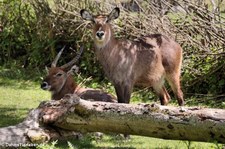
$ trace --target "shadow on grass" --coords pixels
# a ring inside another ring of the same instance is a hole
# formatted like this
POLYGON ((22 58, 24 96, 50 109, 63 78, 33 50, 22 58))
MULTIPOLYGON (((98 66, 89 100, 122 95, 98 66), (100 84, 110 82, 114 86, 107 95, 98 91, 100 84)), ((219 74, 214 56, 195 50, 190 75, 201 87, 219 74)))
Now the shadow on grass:
POLYGON ((67 140, 61 140, 57 143, 56 147, 63 148, 68 148, 68 142, 69 142, 76 148, 95 148, 95 147, 92 143, 92 141, 86 138, 79 139, 75 138, 73 138, 75 139, 71 138, 67 140))
POLYGON ((110 135, 102 134, 106 137, 101 138, 103 139, 95 138, 96 137, 92 133, 84 135, 81 139, 72 139, 61 141, 58 142, 56 146, 56 147, 63 148, 68 148, 68 142, 74 146, 74 147, 79 149, 82 148, 87 148, 100 149, 104 148, 111 149, 135 149, 135 147, 129 147, 129 141, 125 140, 124 138, 122 139, 119 137, 115 135, 110 135), (110 144, 113 144, 112 148, 111 146, 110 148, 110 144), (102 142, 104 143, 103 145, 101 144, 102 142))
POLYGON ((30 109, 25 108, 21 109, 15 108, 17 107, 4 107, 0 106, 0 116, 1 118, 0 123, 0 127, 5 127, 18 124, 19 123, 23 121, 24 119, 24 118, 29 110, 30 109))

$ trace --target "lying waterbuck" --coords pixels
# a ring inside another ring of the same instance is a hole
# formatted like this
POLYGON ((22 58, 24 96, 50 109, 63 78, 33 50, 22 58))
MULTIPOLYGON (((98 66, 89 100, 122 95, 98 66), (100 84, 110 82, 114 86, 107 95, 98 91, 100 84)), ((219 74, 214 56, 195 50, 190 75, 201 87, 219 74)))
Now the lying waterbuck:
POLYGON ((164 86, 164 77, 168 81, 171 87, 177 98, 178 102, 180 106, 184 105, 183 94, 180 85, 180 73, 182 61, 182 49, 178 43, 171 39, 167 37, 160 34, 154 34, 143 37, 134 41, 126 40, 119 40, 114 38, 112 27, 109 22, 119 17, 120 12, 119 8, 115 8, 107 15, 93 15, 84 9, 80 11, 81 17, 85 20, 92 21, 93 25, 93 35, 95 46, 96 46, 95 51, 98 59, 102 65, 105 73, 112 82, 115 88, 119 104, 120 103, 129 103, 131 95, 132 90, 134 85, 139 86, 149 87, 151 86, 159 97, 162 105, 166 105, 169 101, 170 97, 166 90, 164 86))
POLYGON ((49 90, 52 94, 52 100, 59 100, 65 96, 67 94, 76 94, 83 99, 90 100, 99 101, 112 102, 116 102, 116 98, 113 96, 103 91, 94 89, 82 87, 77 84, 74 80, 72 76, 73 71, 77 71, 78 66, 74 65, 68 72, 68 70, 79 58, 83 50, 83 48, 81 48, 81 50, 75 58, 73 59, 68 63, 62 66, 58 67, 56 67, 58 59, 59 59, 65 47, 58 53, 58 54, 55 59, 52 63, 51 68, 47 69, 48 74, 44 79, 41 85, 41 88, 45 90, 49 90))

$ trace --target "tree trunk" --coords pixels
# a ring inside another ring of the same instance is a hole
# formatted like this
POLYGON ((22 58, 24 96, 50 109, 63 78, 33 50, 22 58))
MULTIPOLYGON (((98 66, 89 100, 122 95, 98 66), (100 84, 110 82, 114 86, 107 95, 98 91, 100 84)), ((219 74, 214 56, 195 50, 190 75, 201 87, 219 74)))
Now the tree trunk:
POLYGON ((39 107, 35 109, 30 111, 28 115, 24 121, 14 126, 4 127, 5 128, 0 128, 0 148, 3 147, 31 147, 36 146, 41 143, 47 142, 51 140, 65 139, 68 137, 74 137, 79 138, 81 134, 70 130, 64 130, 64 129, 49 125, 43 125, 39 123, 40 114, 45 111, 42 111, 49 106, 54 107, 54 102, 49 101, 51 102, 42 102, 39 106, 39 107))
MULTIPOLYGON (((211 109, 195 107, 187 107, 183 111, 180 107, 164 106, 156 104, 123 104, 103 102, 94 102, 83 100, 74 95, 65 97, 63 100, 57 101, 52 101, 41 104, 37 109, 33 110, 34 115, 30 113, 28 117, 23 123, 16 126, 11 126, 10 129, 14 129, 16 134, 20 128, 21 133, 17 135, 21 137, 25 135, 27 139, 23 142, 33 142, 37 143, 51 140, 66 136, 74 135, 74 132, 79 132, 83 133, 88 132, 121 133, 126 134, 146 136, 167 139, 182 140, 197 141, 212 142, 216 141, 219 143, 225 143, 225 110, 221 109, 211 109), (28 119, 32 120, 31 121, 28 127, 28 119), (24 124, 22 128, 18 126, 22 124, 24 124)), ((15 140, 4 137, 8 135, 12 137, 12 131, 5 133, 10 127, 0 128, 0 143, 8 141, 9 142, 15 140)), ((23 141, 25 139, 18 139, 19 141, 23 141)))

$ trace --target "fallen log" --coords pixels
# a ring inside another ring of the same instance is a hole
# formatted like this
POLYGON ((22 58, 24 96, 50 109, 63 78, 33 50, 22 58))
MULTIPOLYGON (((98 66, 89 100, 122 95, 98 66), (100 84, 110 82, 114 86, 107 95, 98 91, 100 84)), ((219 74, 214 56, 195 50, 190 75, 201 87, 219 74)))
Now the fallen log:
POLYGON ((53 102, 49 101, 51 102, 42 102, 39 106, 39 107, 30 111, 28 115, 23 122, 20 123, 14 126, 11 126, 0 128, 0 147, 34 147, 41 143, 47 142, 51 140, 56 140, 65 139, 68 137, 74 137, 78 138, 82 135, 81 134, 73 131, 67 130, 66 130, 52 126, 47 125, 43 125, 39 123, 39 115, 43 112, 43 108, 45 108, 51 104, 53 102))
MULTIPOLYGON (((146 136, 158 138, 178 140, 200 141, 207 142, 212 142, 225 143, 225 110, 221 109, 214 109, 195 107, 186 107, 183 111, 180 107, 162 106, 154 103, 150 104, 123 104, 103 102, 93 102, 80 99, 77 95, 70 95, 72 96, 67 96, 63 99, 58 101, 51 101, 41 104, 35 111, 35 117, 33 120, 31 113, 31 120, 37 121, 31 125, 36 127, 26 127, 26 129, 20 129, 28 139, 24 142, 29 142, 38 143, 48 141, 52 139, 56 139, 60 137, 64 137, 60 131, 63 131, 66 136, 74 135, 74 132, 79 132, 84 133, 88 132, 119 133, 146 136)), ((2 139, 3 133, 7 128, 0 128, 0 144, 7 140, 7 138, 2 139)), ((17 131, 18 126, 12 126, 17 131)), ((8 140, 9 143, 12 140, 8 140)))

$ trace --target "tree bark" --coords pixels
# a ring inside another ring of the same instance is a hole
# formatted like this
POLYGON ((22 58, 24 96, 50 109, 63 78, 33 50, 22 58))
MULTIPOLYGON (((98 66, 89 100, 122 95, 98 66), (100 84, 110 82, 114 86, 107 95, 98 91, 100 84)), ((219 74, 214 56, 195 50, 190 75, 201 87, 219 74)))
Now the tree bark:
POLYGON ((152 104, 123 104, 103 102, 94 102, 83 100, 74 95, 72 96, 68 96, 61 100, 42 103, 39 107, 31 112, 26 120, 17 126, 13 126, 0 129, 0 143, 15 141, 13 138, 13 134, 17 134, 22 138, 17 138, 18 142, 33 142, 38 143, 66 136, 77 135, 75 132, 79 132, 84 133, 88 132, 121 133, 126 134, 146 136, 158 138, 178 140, 200 141, 207 142, 212 142, 225 143, 225 110, 221 109, 211 109, 196 107, 186 107, 184 111, 180 107, 162 106, 154 103, 152 104), (1 136, 6 136, 5 133, 12 137, 11 139, 1 136), (25 136, 23 139, 21 134, 25 136), (10 127, 11 131, 8 131, 10 127))
POLYGON ((51 125, 47 125, 39 123, 40 114, 45 111, 42 111, 49 106, 50 106, 54 107, 55 103, 51 101, 49 102, 42 102, 39 106, 39 107, 30 111, 28 115, 24 121, 14 126, 10 126, 2 128, 0 128, 0 148, 3 147, 32 147, 36 146, 41 143, 47 142, 51 140, 65 139, 68 137, 74 137, 78 138, 82 135, 81 134, 70 130, 65 130, 61 128, 57 128, 57 127, 51 125))

